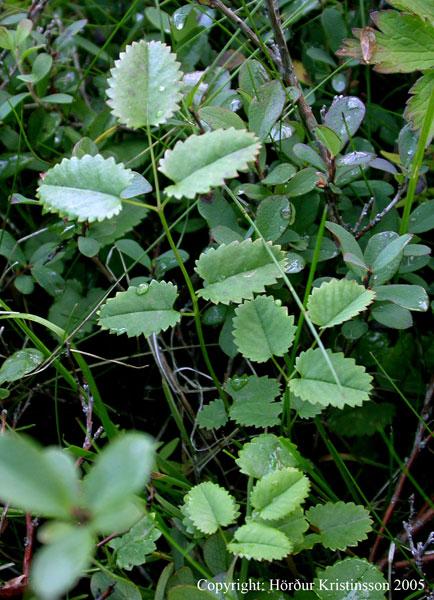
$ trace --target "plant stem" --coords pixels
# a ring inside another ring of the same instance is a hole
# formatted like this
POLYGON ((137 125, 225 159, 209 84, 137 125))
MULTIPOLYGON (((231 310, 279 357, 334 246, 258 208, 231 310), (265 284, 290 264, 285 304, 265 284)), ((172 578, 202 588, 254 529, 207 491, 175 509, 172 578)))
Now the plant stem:
POLYGON ((407 194, 404 203, 404 209, 400 227, 400 235, 404 234, 408 232, 410 214, 416 191, 419 175, 419 171, 422 164, 425 149, 428 142, 430 132, 434 116, 434 88, 431 93, 428 109, 425 116, 420 134, 416 151, 412 164, 411 173, 408 186, 407 194))
POLYGON ((149 125, 147 129, 148 140, 150 151, 157 203, 159 217, 165 234, 183 276, 191 299, 194 316, 194 320, 199 343, 205 364, 222 399, 227 407, 227 396, 213 368, 207 349, 202 327, 198 299, 191 280, 178 249, 174 240, 164 212, 164 207, 161 201, 161 196, 157 169, 151 134, 149 125))

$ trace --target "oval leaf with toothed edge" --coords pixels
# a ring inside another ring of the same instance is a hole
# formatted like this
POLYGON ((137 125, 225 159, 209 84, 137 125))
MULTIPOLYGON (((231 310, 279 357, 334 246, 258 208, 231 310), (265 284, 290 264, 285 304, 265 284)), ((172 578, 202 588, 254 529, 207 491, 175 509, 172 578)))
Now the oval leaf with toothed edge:
POLYGON ((213 534, 221 527, 225 527, 234 522, 238 514, 237 505, 233 497, 225 489, 214 483, 208 481, 195 486, 190 491, 185 497, 184 501, 183 512, 192 522, 197 529, 206 534, 213 534))
POLYGON ((115 163, 113 158, 106 159, 99 155, 94 156, 86 155, 81 158, 64 159, 50 170, 46 172, 37 190, 37 195, 44 208, 48 212, 54 212, 64 217, 76 219, 80 222, 86 221, 90 222, 108 219, 120 213, 122 209, 122 202, 121 197, 122 191, 130 185, 134 177, 133 172, 122 165, 115 163))
POLYGON ((178 141, 172 150, 167 150, 159 165, 159 170, 175 183, 165 189, 165 193, 176 198, 193 198, 197 195, 209 192, 211 188, 224 184, 225 179, 236 177, 240 171, 247 171, 248 163, 254 161, 260 149, 260 144, 255 135, 244 130, 237 130, 231 128, 224 130, 217 130, 200 135, 192 135, 184 141, 178 141))
POLYGON ((365 401, 369 399, 372 377, 366 372, 364 367, 357 365, 353 359, 344 357, 343 353, 336 353, 326 350, 329 359, 340 384, 338 385, 329 365, 326 361, 322 349, 318 348, 302 352, 297 359, 295 367, 301 377, 292 379, 289 383, 290 390, 297 396, 310 403, 341 408, 346 405, 353 406, 359 406, 365 401))
POLYGON ((232 302, 240 302, 244 299, 252 299, 254 293, 265 292, 265 286, 275 284, 279 278, 283 277, 286 264, 285 253, 281 251, 280 246, 269 244, 269 248, 277 261, 277 266, 266 249, 264 242, 260 239, 253 241, 249 239, 241 242, 235 241, 227 245, 223 244, 216 249, 212 248, 201 254, 196 264, 195 270, 204 281, 204 286, 197 294, 203 298, 216 303, 228 304, 232 302))
POLYGON ((122 123, 133 130, 142 127, 159 125, 166 122, 178 108, 182 96, 180 92, 182 75, 175 55, 171 53, 169 46, 158 41, 149 41, 141 40, 126 47, 125 52, 122 51, 111 72, 111 77, 108 81, 109 86, 107 92, 109 99, 107 103, 110 107, 114 116, 122 123))
POLYGON ((338 502, 336 503, 328 502, 325 504, 319 504, 310 508, 306 515, 306 517, 313 526, 319 530, 320 541, 323 546, 332 550, 344 550, 348 547, 356 545, 367 538, 367 534, 371 529, 372 521, 367 510, 362 506, 352 503, 338 502))
POLYGON ((314 591, 319 600, 350 600, 350 598, 357 598, 357 600, 384 600, 388 584, 381 572, 376 566, 366 560, 352 557, 338 562, 318 572, 318 576, 314 581, 314 591), (352 583, 354 587, 354 591, 345 592, 348 582, 352 583), (324 582, 335 582, 336 588, 330 589, 329 585, 324 585, 324 582))
POLYGON ((128 337, 143 335, 148 336, 164 331, 169 327, 173 327, 181 319, 181 314, 172 307, 178 295, 176 286, 171 283, 153 280, 149 285, 145 283, 138 286, 130 286, 126 292, 118 292, 115 297, 110 299, 102 306, 99 316, 99 323, 102 328, 118 335, 126 333, 128 337))
POLYGON ((308 301, 307 308, 311 321, 323 329, 340 324, 351 319, 363 311, 372 303, 375 298, 375 292, 366 289, 353 280, 344 279, 340 280, 332 279, 313 289, 308 301))
POLYGON ((286 468, 271 472, 260 479, 255 485, 251 494, 251 503, 256 512, 257 516, 264 520, 275 520, 280 519, 289 514, 300 506, 308 496, 310 485, 308 478, 298 469, 291 467, 286 468))
POLYGON ((236 346, 243 356, 257 362, 264 362, 275 356, 283 356, 292 344, 295 335, 294 316, 288 316, 287 308, 278 305, 272 296, 258 296, 254 300, 245 302, 235 310, 234 327, 233 334, 236 346))
POLYGON ((293 545, 286 536, 286 535, 277 529, 260 523, 250 522, 236 530, 233 540, 226 546, 231 553, 249 560, 267 561, 280 560, 289 554, 293 549, 293 545))

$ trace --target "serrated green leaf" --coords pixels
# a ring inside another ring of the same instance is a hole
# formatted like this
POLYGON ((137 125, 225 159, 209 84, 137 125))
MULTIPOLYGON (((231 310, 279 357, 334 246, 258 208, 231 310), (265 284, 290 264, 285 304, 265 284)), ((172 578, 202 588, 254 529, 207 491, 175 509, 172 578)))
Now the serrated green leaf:
POLYGON ((142 284, 138 287, 132 286, 125 292, 118 292, 114 298, 108 300, 102 307, 99 314, 99 323, 101 327, 119 335, 125 332, 128 337, 142 335, 149 336, 154 333, 158 333, 176 325, 182 315, 172 307, 177 297, 177 287, 170 283, 153 280, 150 284, 142 284))
POLYGON ((377 301, 389 301, 409 310, 425 312, 429 307, 429 299, 424 287, 417 285, 395 284, 391 284, 389 285, 374 287, 377 301))
POLYGON ((116 164, 113 158, 105 159, 100 155, 93 156, 87 155, 81 158, 63 159, 60 164, 47 171, 37 190, 37 195, 46 211, 53 212, 80 221, 101 221, 117 215, 122 209, 121 193, 131 182, 133 178, 133 172, 120 164, 116 164))
POLYGON ((324 570, 318 572, 318 576, 314 581, 314 591, 321 600, 349 600, 357 597, 357 600, 384 600, 388 585, 381 572, 372 564, 365 560, 357 558, 349 558, 338 562, 324 570), (344 591, 349 582, 352 586, 352 590, 344 591), (333 582, 335 587, 326 584, 333 582))
POLYGON ((341 408, 345 405, 354 406, 359 406, 368 399, 372 387, 371 383, 372 377, 366 373, 365 368, 356 364, 354 359, 344 357, 343 353, 334 353, 329 350, 326 351, 340 383, 339 387, 325 359, 321 348, 307 350, 300 354, 296 361, 296 368, 301 378, 293 378, 289 383, 291 391, 302 399, 313 404, 319 404, 323 406, 333 406, 341 408))
POLYGON ((47 545, 37 552, 32 563, 30 580, 31 586, 41 600, 56 600, 74 585, 88 566, 90 562, 95 542, 94 536, 87 527, 71 527, 67 532, 52 543, 47 545))
POLYGON ((233 334, 236 346, 245 357, 257 362, 265 362, 273 356, 283 356, 292 344, 295 334, 294 317, 289 315, 286 307, 279 306, 271 296, 258 296, 254 300, 245 302, 235 309, 234 328, 233 334))
POLYGON ((77 499, 78 483, 75 473, 65 472, 65 477, 60 477, 57 469, 53 467, 51 458, 37 445, 27 437, 15 434, 5 434, 0 437, 0 476, 1 482, 0 497, 3 502, 8 503, 17 508, 43 516, 68 519, 74 503, 77 499))
POLYGON ((197 415, 197 422, 200 427, 210 430, 222 427, 228 422, 228 418, 222 398, 218 398, 203 406, 197 415))
POLYGON ((172 150, 167 150, 159 164, 159 170, 170 179, 174 181, 174 185, 165 188, 165 193, 176 198, 193 198, 197 195, 207 193, 214 187, 222 185, 226 179, 236 177, 240 171, 247 171, 248 163, 254 160, 260 150, 260 144, 254 135, 244 130, 231 129, 218 130, 200 135, 193 135, 184 141, 178 141, 172 150))
POLYGON ((214 483, 208 481, 195 486, 190 491, 184 498, 183 512, 192 522, 197 529, 206 534, 211 534, 216 532, 219 527, 225 527, 234 522, 238 515, 237 506, 234 499, 225 489, 214 483))
POLYGON ((263 427, 273 426, 279 424, 279 416, 282 411, 282 402, 273 402, 280 392, 280 387, 277 381, 267 377, 249 376, 243 378, 235 377, 226 382, 225 389, 234 400, 229 412, 231 418, 239 424, 244 426, 263 427))
POLYGON ((413 13, 424 19, 426 19, 432 23, 434 23, 434 5, 426 0, 389 0, 387 3, 398 9, 408 12, 413 13))
POLYGON ((42 352, 34 348, 25 348, 25 349, 17 351, 7 358, 2 364, 0 370, 0 385, 6 382, 13 382, 21 379, 32 372, 34 370, 43 362, 44 356, 42 352))
MULTIPOLYGON (((409 92, 411 96, 407 102, 406 108, 404 112, 404 116, 411 124, 413 129, 421 130, 424 122, 424 119, 428 110, 431 94, 434 87, 434 71, 427 71, 422 77, 418 79, 412 87, 409 92)), ((427 144, 429 144, 434 135, 434 119, 432 120, 428 135, 427 144)))
MULTIPOLYGON (((282 273, 270 256, 261 238, 254 241, 248 239, 241 242, 235 241, 228 245, 221 245, 216 249, 212 248, 201 254, 196 264, 195 270, 204 281, 204 286, 197 294, 202 297, 215 303, 228 304, 232 302, 240 303, 243 299, 252 299, 254 293, 265 292, 265 286, 274 284, 282 277, 282 273)), ((284 269, 286 265, 285 254, 280 250, 280 246, 274 246, 270 244, 269 248, 280 265, 284 269)))
POLYGON ((367 533, 371 530, 372 522, 368 512, 363 506, 357 505, 351 502, 347 503, 341 502, 333 503, 329 502, 325 504, 319 504, 310 508, 306 515, 307 518, 314 527, 319 530, 320 541, 323 546, 332 550, 344 550, 348 547, 355 546, 360 542, 367 538, 367 533))
POLYGON ((363 311, 372 303, 375 298, 375 293, 358 284, 353 280, 343 279, 339 280, 334 279, 323 283, 314 289, 309 297, 307 308, 311 321, 323 329, 340 324, 351 319, 363 311))
POLYGON ((432 24, 422 20, 418 16, 391 10, 377 13, 376 24, 380 31, 376 34, 376 47, 370 62, 376 63, 375 70, 384 73, 406 73, 418 70, 424 70, 432 68, 434 64, 434 28, 432 24))
POLYGON ((293 546, 286 536, 280 531, 276 529, 260 523, 250 522, 236 530, 232 543, 228 544, 227 548, 233 554, 252 560, 265 561, 280 560, 289 554, 292 550, 293 546))
POLYGON ((106 102, 112 110, 113 115, 129 128, 135 129, 149 125, 158 125, 166 122, 179 107, 182 74, 179 69, 179 64, 167 45, 157 41, 150 41, 142 40, 128 45, 115 62, 115 66, 111 71, 111 77, 108 81, 109 87, 106 94, 110 99, 106 102))
POLYGON ((156 526, 155 521, 152 515, 146 515, 125 534, 110 541, 108 544, 116 553, 116 563, 119 568, 129 570, 146 562, 146 557, 156 550, 155 541, 159 539, 161 533, 156 526))
POLYGON ((383 429, 392 422, 395 413, 395 409, 394 405, 387 403, 375 404, 371 402, 364 404, 360 407, 353 408, 347 407, 341 410, 336 410, 329 415, 328 423, 331 430, 340 435, 345 437, 360 436, 370 436, 383 429))
POLYGON ((255 485, 251 493, 250 500, 257 516, 264 520, 274 520, 281 519, 295 510, 301 505, 308 496, 310 485, 309 481, 300 470, 290 467, 285 468, 269 473, 260 479, 255 485))
POLYGON ((288 467, 296 467, 299 465, 301 458, 294 444, 282 437, 278 437, 272 434, 261 434, 243 446, 236 461, 242 473, 251 477, 259 479, 271 472, 288 467))

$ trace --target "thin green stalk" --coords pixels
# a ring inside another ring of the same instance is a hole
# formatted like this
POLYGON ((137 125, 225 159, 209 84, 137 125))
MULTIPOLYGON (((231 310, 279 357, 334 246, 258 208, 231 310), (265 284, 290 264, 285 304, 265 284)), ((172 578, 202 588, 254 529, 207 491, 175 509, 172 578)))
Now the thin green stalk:
POLYGON ((164 206, 162 205, 157 168, 150 129, 148 125, 147 132, 153 172, 158 212, 163 229, 185 281, 191 299, 194 316, 195 325, 199 343, 206 366, 221 397, 227 406, 227 396, 221 385, 212 365, 207 349, 202 327, 198 299, 196 294, 190 277, 186 269, 183 261, 173 237, 164 212, 164 206))
POLYGON ((404 209, 400 227, 400 234, 402 235, 408 232, 410 214, 416 191, 419 175, 420 168, 423 162, 424 152, 427 145, 430 132, 434 116, 434 88, 431 93, 428 109, 425 116, 420 134, 416 151, 412 164, 411 173, 406 197, 404 201, 404 209))
MULTIPOLYGON (((303 306, 306 308, 308 298, 310 294, 315 276, 318 263, 325 229, 325 225, 328 209, 327 205, 325 205, 322 216, 317 236, 312 260, 305 289, 303 300, 303 306)), ((295 362, 295 358, 298 350, 298 346, 305 318, 304 313, 301 312, 298 320, 296 333, 290 359, 290 367, 288 373, 291 377, 291 372, 295 362)))

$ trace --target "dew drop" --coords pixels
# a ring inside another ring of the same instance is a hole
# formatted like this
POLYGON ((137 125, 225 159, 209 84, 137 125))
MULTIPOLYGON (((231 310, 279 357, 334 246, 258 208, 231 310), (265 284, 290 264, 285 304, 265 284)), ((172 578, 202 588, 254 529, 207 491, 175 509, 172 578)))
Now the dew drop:
POLYGON ((140 296, 143 295, 144 295, 148 292, 149 288, 149 284, 145 283, 143 283, 139 285, 136 290, 136 294, 140 296))
POLYGON ((236 377, 232 378, 230 383, 233 390, 238 391, 242 389, 248 382, 248 375, 244 375, 240 377, 236 377))
POLYGON ((283 207, 280 212, 281 217, 284 219, 290 219, 292 211, 290 207, 289 206, 287 207, 283 207))
POLYGON ((165 86, 161 85, 160 85, 158 89, 159 89, 160 93, 161 92, 165 91, 165 86))

